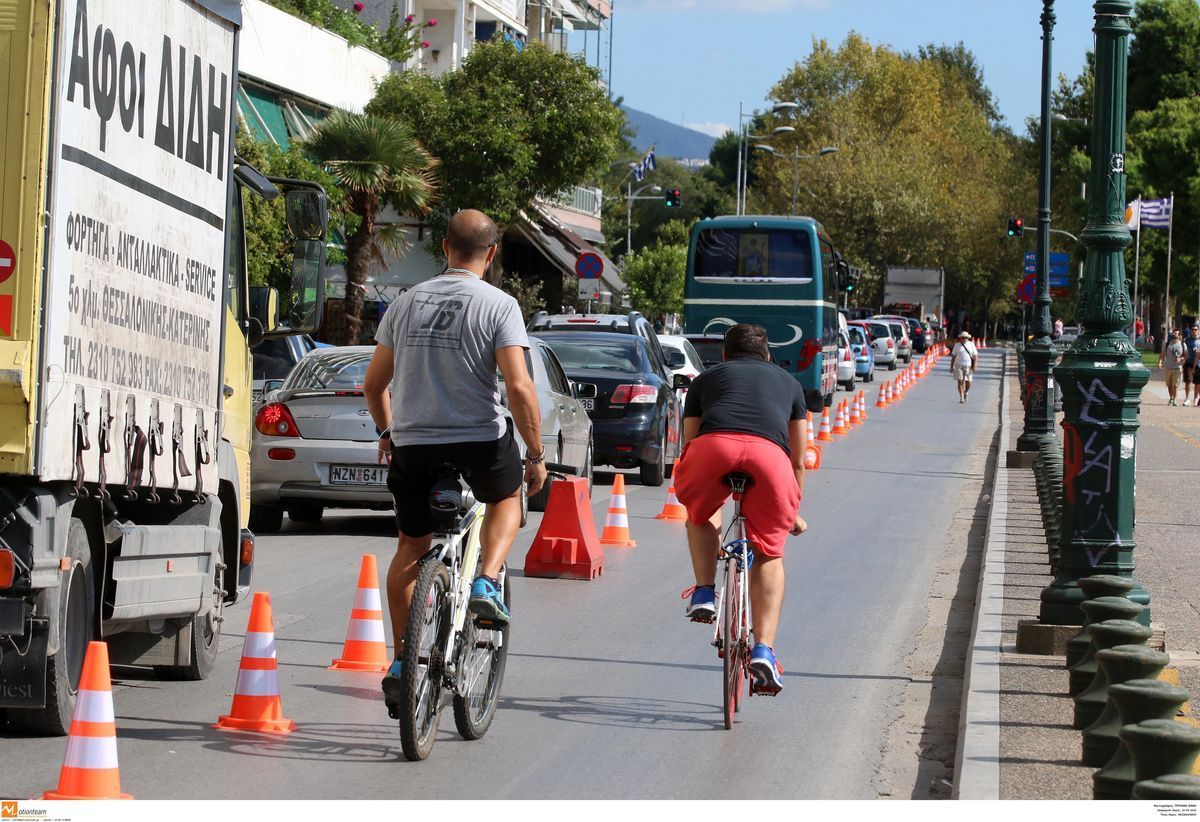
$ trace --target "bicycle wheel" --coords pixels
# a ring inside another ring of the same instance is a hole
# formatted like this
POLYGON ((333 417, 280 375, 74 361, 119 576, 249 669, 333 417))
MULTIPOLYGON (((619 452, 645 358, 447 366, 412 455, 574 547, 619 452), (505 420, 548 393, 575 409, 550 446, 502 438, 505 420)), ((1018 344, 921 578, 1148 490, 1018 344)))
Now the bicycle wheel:
POLYGON ((737 562, 730 560, 727 564, 722 596, 723 618, 723 648, 724 652, 723 701, 725 728, 732 729, 735 714, 739 707, 744 677, 744 667, 743 663, 744 649, 741 638, 744 614, 740 604, 743 575, 737 562))
MULTIPOLYGON (((487 629, 480 627, 473 615, 468 618, 460 651, 465 657, 460 673, 465 682, 462 695, 456 693, 453 699, 453 711, 457 730, 464 739, 475 740, 485 736, 494 717, 508 653, 510 631, 507 625, 501 629, 487 629)), ((511 608, 511 580, 506 577, 503 586, 504 606, 511 608)))
POLYGON ((442 562, 430 561, 421 566, 415 585, 402 657, 403 672, 400 693, 400 732, 404 756, 411 761, 424 760, 430 753, 436 737, 440 716, 444 640, 451 615, 448 606, 449 574, 442 562))

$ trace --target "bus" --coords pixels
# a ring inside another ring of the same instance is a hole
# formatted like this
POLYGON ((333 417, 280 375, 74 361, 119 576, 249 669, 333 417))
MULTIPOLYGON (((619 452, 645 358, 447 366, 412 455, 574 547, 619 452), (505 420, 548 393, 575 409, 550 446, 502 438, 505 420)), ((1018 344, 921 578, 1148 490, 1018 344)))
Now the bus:
POLYGON ((836 302, 838 291, 849 270, 820 223, 809 217, 760 216, 720 216, 695 223, 690 234, 684 294, 684 325, 686 334, 720 335, 736 323, 755 323, 766 328, 773 360, 801 382, 809 410, 818 411, 831 405, 835 389, 839 318, 836 302))

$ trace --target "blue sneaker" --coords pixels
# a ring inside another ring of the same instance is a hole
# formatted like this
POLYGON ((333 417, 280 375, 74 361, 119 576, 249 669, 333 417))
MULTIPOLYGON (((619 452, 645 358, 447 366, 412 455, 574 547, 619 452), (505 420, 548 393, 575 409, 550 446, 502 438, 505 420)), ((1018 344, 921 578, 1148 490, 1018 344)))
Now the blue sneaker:
POLYGON ((684 591, 684 596, 690 595, 690 600, 685 609, 685 616, 693 622, 712 623, 716 618, 716 596, 714 586, 707 586, 696 586, 689 591, 684 591))
POLYGON ((381 685, 384 695, 385 705, 391 719, 399 719, 399 710, 402 668, 402 661, 397 658, 391 664, 382 681, 381 685))
POLYGON ((503 601, 501 589, 487 577, 480 576, 473 582, 468 607, 470 611, 482 620, 488 621, 502 625, 507 625, 510 620, 510 614, 503 601))
POLYGON ((758 643, 753 648, 749 665, 752 681, 752 693, 759 694, 774 695, 783 689, 782 675, 784 670, 777 660, 771 648, 762 643, 758 643))

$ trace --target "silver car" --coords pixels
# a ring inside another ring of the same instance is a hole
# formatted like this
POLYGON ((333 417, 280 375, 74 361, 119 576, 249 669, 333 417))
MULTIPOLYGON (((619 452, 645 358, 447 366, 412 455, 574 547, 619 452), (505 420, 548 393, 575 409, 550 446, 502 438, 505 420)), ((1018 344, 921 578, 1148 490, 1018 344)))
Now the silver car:
POLYGON ((871 344, 874 350, 876 365, 886 365, 889 370, 896 370, 899 350, 898 342, 890 323, 869 319, 858 324, 867 328, 871 338, 871 344))
POLYGON ((847 331, 839 331, 839 340, 837 350, 837 381, 838 385, 848 391, 854 391, 856 362, 847 331))
POLYGON ((912 343, 908 333, 908 326, 906 322, 902 320, 892 319, 882 321, 886 322, 893 332, 893 336, 896 340, 897 354, 897 359, 902 360, 907 364, 911 362, 913 351, 912 343))
POLYGON ((284 510, 294 522, 319 522, 326 507, 390 509, 394 503, 386 485, 387 465, 378 463, 376 430, 361 389, 374 346, 320 348, 309 353, 290 373, 283 383, 255 413, 255 429, 251 451, 251 529, 262 534, 280 530, 284 510))
POLYGON ((261 402, 266 391, 266 383, 270 382, 274 384, 285 379, 296 364, 310 351, 318 347, 311 337, 302 334, 279 337, 264 340, 252 350, 253 371, 252 376, 252 403, 256 406, 261 402))

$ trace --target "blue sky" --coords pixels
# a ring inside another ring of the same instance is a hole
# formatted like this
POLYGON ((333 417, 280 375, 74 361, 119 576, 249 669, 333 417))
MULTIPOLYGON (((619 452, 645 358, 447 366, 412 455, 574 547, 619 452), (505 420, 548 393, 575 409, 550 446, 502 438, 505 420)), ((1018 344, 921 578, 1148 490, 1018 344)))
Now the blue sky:
MULTIPOLYGON (((876 44, 887 44, 897 51, 915 51, 920 44, 963 42, 976 56, 1008 126, 1023 134, 1025 117, 1037 114, 1040 108, 1041 0, 705 0, 614 0, 613 91, 632 107, 681 125, 716 134, 736 124, 739 99, 750 109, 766 107, 765 97, 771 86, 795 64, 808 56, 814 36, 837 46, 852 30, 876 44)), ((1093 9, 1089 0, 1057 0, 1052 71, 1073 78, 1079 74, 1092 43, 1093 9)), ((595 62, 595 35, 589 39, 589 62, 595 62)))

